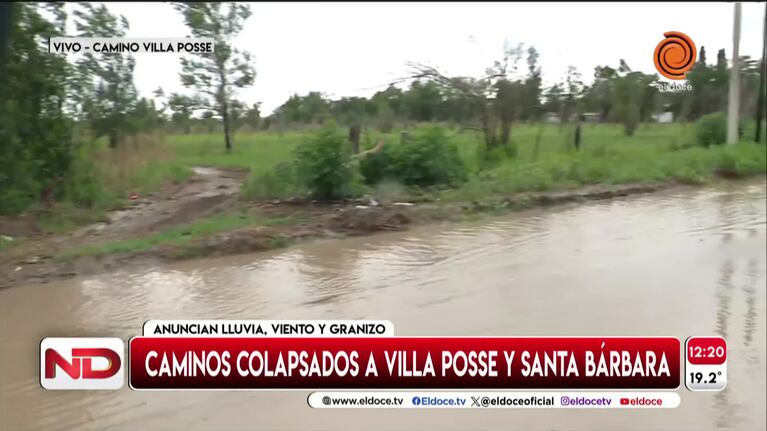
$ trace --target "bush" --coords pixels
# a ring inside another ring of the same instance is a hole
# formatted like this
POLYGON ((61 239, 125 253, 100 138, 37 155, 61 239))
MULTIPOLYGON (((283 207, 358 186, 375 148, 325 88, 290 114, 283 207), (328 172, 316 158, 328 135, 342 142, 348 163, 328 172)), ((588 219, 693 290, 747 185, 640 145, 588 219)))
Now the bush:
POLYGON ((362 157, 359 163, 359 170, 365 183, 370 184, 376 184, 390 177, 390 179, 394 179, 395 175, 393 167, 395 163, 394 147, 400 144, 394 144, 390 143, 385 145, 377 152, 362 157))
POLYGON ((74 156, 71 173, 66 184, 66 196, 74 205, 91 208, 105 206, 117 199, 116 195, 107 184, 112 182, 110 176, 111 172, 107 172, 107 168, 115 166, 109 163, 100 162, 99 154, 101 150, 97 141, 89 141, 78 144, 74 156))
POLYGON ((351 150, 350 145, 343 134, 338 129, 332 121, 320 130, 313 138, 299 145, 296 150, 296 176, 299 184, 304 185, 313 196, 322 199, 332 199, 347 196, 353 192, 354 173, 351 162, 351 150))
POLYGON ((696 136, 698 144, 705 147, 724 144, 726 140, 726 116, 723 112, 718 112, 701 116, 695 124, 696 136))
POLYGON ((742 177, 767 172, 767 152, 764 147, 752 142, 739 142, 738 144, 730 146, 724 149, 716 163, 716 167, 717 171, 720 175, 736 177, 742 177))
POLYGON ((289 163, 283 162, 274 167, 271 171, 258 175, 251 174, 248 178, 243 188, 242 192, 245 197, 253 199, 265 199, 286 198, 294 196, 303 192, 297 183, 294 166, 289 163))
POLYGON ((506 145, 497 145, 489 148, 484 144, 477 145, 477 159, 479 160, 480 166, 484 169, 489 169, 497 166, 507 159, 515 159, 518 154, 518 147, 513 141, 506 145))
POLYGON ((35 180, 31 174, 33 167, 32 163, 25 161, 6 161, 0 164, 0 214, 13 214, 21 212, 38 199, 41 188, 40 184, 35 180))
POLYGON ((465 164, 459 154, 457 147, 450 142, 443 128, 435 126, 425 130, 415 136, 410 142, 385 146, 380 152, 367 156, 361 163, 360 170, 367 183, 376 183, 386 178, 394 179, 406 185, 423 186, 439 185, 444 184, 450 185, 465 181, 467 177, 465 164))
MULTIPOLYGON (((697 143, 702 146, 709 147, 712 145, 720 145, 726 143, 727 123, 727 118, 725 113, 721 112, 709 114, 703 116, 698 119, 695 125, 697 143)), ((748 124, 748 120, 742 120, 738 126, 738 135, 740 139, 743 135, 745 126, 748 124)))

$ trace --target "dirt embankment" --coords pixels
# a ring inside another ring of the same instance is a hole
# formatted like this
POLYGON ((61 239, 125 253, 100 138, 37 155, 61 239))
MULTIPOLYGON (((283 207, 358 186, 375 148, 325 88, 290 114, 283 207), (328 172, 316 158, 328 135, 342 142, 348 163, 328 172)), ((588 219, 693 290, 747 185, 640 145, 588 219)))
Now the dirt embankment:
POLYGON ((110 213, 109 222, 90 226, 60 237, 34 239, 4 255, 0 255, 0 288, 29 283, 43 283, 60 278, 156 264, 184 258, 235 254, 269 250, 311 238, 326 238, 372 234, 383 231, 407 229, 411 225, 464 219, 467 214, 555 205, 574 202, 607 199, 641 193, 648 193, 671 187, 670 183, 643 184, 616 186, 591 186, 569 191, 519 194, 511 197, 461 204, 442 204, 435 202, 403 202, 381 203, 372 198, 333 203, 321 203, 299 200, 252 203, 248 209, 270 218, 290 217, 300 214, 300 221, 280 225, 256 226, 219 233, 182 246, 160 245, 148 250, 96 256, 82 256, 65 262, 53 257, 68 247, 114 241, 145 235, 245 205, 236 199, 245 173, 206 168, 196 168, 194 177, 188 182, 150 198, 140 199, 128 208, 110 213))
POLYGON ((195 167, 193 177, 181 184, 168 184, 155 194, 148 196, 136 196, 126 207, 109 212, 107 221, 83 227, 63 235, 44 235, 29 215, 3 219, 0 223, 0 234, 13 238, 24 237, 23 242, 0 255, 0 288, 22 283, 46 282, 50 279, 110 269, 109 258, 102 262, 90 263, 86 261, 62 262, 53 259, 56 255, 73 247, 108 243, 148 235, 170 227, 183 224, 234 208, 238 203, 239 191, 247 172, 203 167, 195 167))

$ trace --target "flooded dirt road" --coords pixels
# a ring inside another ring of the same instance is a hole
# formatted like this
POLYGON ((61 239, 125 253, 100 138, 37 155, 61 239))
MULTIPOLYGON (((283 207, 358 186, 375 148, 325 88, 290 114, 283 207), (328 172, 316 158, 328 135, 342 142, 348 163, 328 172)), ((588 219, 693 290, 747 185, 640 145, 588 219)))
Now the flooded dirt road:
POLYGON ((307 244, 273 253, 191 261, 129 273, 116 273, 42 285, 16 287, 0 291, 0 429, 329 429, 405 429, 650 430, 765 429, 766 349, 765 262, 767 183, 762 179, 555 208, 523 212, 474 224, 457 224, 367 237, 307 244), (116 392, 45 392, 38 385, 38 342, 45 336, 118 336, 126 339, 139 334, 143 321, 150 319, 389 319, 399 335, 672 335, 684 340, 689 335, 720 334, 728 339, 728 387, 721 393, 690 393, 681 385, 682 406, 672 410, 311 410, 306 403, 307 392, 243 392, 159 393, 133 392, 126 387, 116 392))
POLYGON ((210 167, 192 167, 192 178, 179 185, 169 186, 169 189, 156 196, 138 199, 134 204, 122 210, 110 212, 108 223, 100 223, 75 231, 70 238, 64 237, 61 241, 70 241, 74 238, 90 236, 91 242, 95 241, 94 235, 103 242, 108 240, 123 239, 132 235, 138 235, 158 231, 165 227, 181 224, 211 214, 215 208, 228 200, 233 200, 238 194, 245 175, 243 172, 232 172, 210 167))

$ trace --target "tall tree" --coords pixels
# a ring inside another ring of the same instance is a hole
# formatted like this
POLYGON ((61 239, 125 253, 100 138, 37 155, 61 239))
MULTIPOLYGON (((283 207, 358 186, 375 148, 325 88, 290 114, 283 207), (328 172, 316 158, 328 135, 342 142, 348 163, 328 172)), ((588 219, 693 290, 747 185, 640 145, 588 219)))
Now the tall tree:
MULTIPOLYGON (((114 148, 130 127, 129 113, 134 110, 138 99, 133 80, 135 61, 131 53, 103 54, 86 51, 77 63, 78 75, 77 79, 78 91, 75 100, 95 135, 108 137, 110 147, 114 148)), ((80 3, 80 9, 74 11, 76 27, 79 37, 101 38, 112 37, 124 37, 130 25, 125 17, 112 15, 104 4, 96 5, 88 3, 80 3)))
POLYGON ((409 118, 414 121, 420 121, 425 122, 430 121, 436 118, 442 102, 442 93, 439 86, 435 81, 429 80, 422 82, 417 80, 412 83, 410 88, 405 95, 405 101, 409 118))
POLYGON ((531 46, 528 50, 527 65, 528 63, 528 74, 525 80, 524 87, 524 102, 520 114, 522 120, 535 120, 539 119, 541 112, 541 68, 538 64, 539 55, 536 49, 531 46))
POLYGON ((518 62, 521 57, 522 51, 522 45, 514 47, 506 43, 502 59, 494 62, 493 66, 486 69, 485 76, 479 78, 455 77, 449 77, 440 72, 436 68, 416 63, 409 63, 414 73, 409 79, 426 79, 434 83, 442 90, 448 90, 461 95, 471 106, 470 112, 476 112, 480 121, 486 148, 498 147, 508 142, 511 129, 511 122, 516 112, 518 101, 513 96, 518 93, 513 90, 521 81, 513 77, 518 62), (499 123, 502 131, 503 139, 499 139, 498 132, 499 123))
POLYGON ((405 113, 405 105, 404 94, 402 90, 390 84, 385 90, 375 93, 371 98, 378 103, 383 102, 387 103, 396 117, 403 117, 405 113))
POLYGON ((513 81, 509 79, 500 79, 496 84, 496 88, 495 103, 500 121, 500 144, 509 146, 511 137, 511 127, 513 122, 518 116, 523 107, 524 99, 524 85, 518 80, 513 81))
POLYGON ((171 117, 171 122, 182 130, 184 134, 189 134, 191 131, 191 117, 194 112, 199 106, 199 101, 190 97, 174 93, 169 97, 168 106, 172 112, 171 117))
POLYGON ((565 91, 563 106, 562 121, 565 122, 570 121, 571 117, 578 113, 578 100, 580 99, 583 89, 583 83, 581 77, 581 75, 574 66, 570 65, 567 70, 564 87, 565 91))
POLYGON ((61 183, 56 179, 64 177, 70 172, 73 139, 71 121, 65 116, 63 108, 69 91, 67 78, 71 70, 64 56, 50 53, 47 48, 47 37, 64 36, 66 17, 62 3, 37 4, 33 3, 13 3, 13 17, 8 40, 0 40, 2 44, 8 43, 7 62, 2 66, 7 79, 0 80, 0 213, 11 213, 22 211, 43 192, 52 190, 52 186, 61 183))
POLYGON ((321 125, 329 115, 330 111, 330 105, 328 99, 321 92, 313 91, 303 97, 302 101, 303 107, 308 118, 308 122, 315 122, 321 125))
POLYGON ((613 88, 613 80, 617 75, 616 69, 606 66, 599 66, 595 67, 594 82, 591 87, 599 114, 599 118, 600 122, 604 122, 608 120, 612 108, 613 98, 612 94, 613 88))
POLYGON ((257 130, 260 124, 261 118, 260 106, 260 102, 252 104, 251 108, 248 109, 245 114, 244 121, 253 131, 257 130))
POLYGON ((243 120, 247 109, 244 103, 236 99, 232 99, 229 104, 230 125, 232 133, 233 132, 237 131, 242 125, 243 120))
POLYGON ((220 117, 223 124, 226 150, 231 151, 233 145, 231 109, 231 103, 234 98, 236 89, 252 85, 255 78, 255 70, 249 53, 233 47, 232 40, 242 29, 246 20, 251 16, 250 6, 240 3, 184 3, 178 2, 173 5, 182 15, 186 24, 194 37, 214 39, 214 52, 181 58, 182 71, 180 75, 183 86, 197 89, 197 97, 204 108, 214 112, 220 117))
POLYGON ((621 59, 619 68, 613 84, 613 101, 614 117, 624 125, 624 133, 628 136, 632 135, 641 121, 647 119, 654 109, 655 89, 653 85, 656 78, 652 75, 646 75, 637 71, 632 71, 625 61, 621 59))
POLYGON ((560 114, 562 107, 562 97, 563 93, 561 84, 557 83, 546 89, 544 93, 544 98, 545 100, 543 105, 545 110, 549 112, 560 114))
POLYGON ((134 108, 128 115, 128 131, 134 133, 148 132, 156 129, 161 126, 165 121, 165 117, 162 110, 158 110, 154 100, 141 97, 134 106, 134 108))

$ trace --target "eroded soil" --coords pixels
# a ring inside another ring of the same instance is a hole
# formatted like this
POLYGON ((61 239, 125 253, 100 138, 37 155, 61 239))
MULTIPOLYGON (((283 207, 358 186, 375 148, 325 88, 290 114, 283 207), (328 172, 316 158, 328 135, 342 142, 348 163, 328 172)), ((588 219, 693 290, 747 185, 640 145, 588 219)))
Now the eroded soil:
POLYGON ((152 265, 183 258, 226 255, 270 250, 308 239, 363 235, 384 231, 407 229, 409 225, 463 220, 469 214, 547 206, 583 201, 607 199, 633 194, 654 192, 675 185, 670 183, 640 184, 616 186, 593 186, 562 192, 527 193, 480 202, 443 204, 438 202, 379 202, 374 198, 332 203, 322 203, 306 200, 299 200, 246 203, 237 200, 245 173, 211 168, 195 168, 195 175, 184 184, 167 187, 155 196, 137 199, 131 206, 110 213, 108 222, 91 225, 65 235, 45 237, 34 237, 0 256, 0 288, 22 284, 43 283, 58 279, 113 270, 152 265), (173 226, 185 224, 214 214, 235 209, 252 211, 269 218, 294 218, 290 223, 254 226, 224 232, 198 239, 187 245, 160 245, 150 249, 133 252, 79 257, 67 260, 53 258, 59 253, 74 246, 103 243, 148 235, 173 226))

